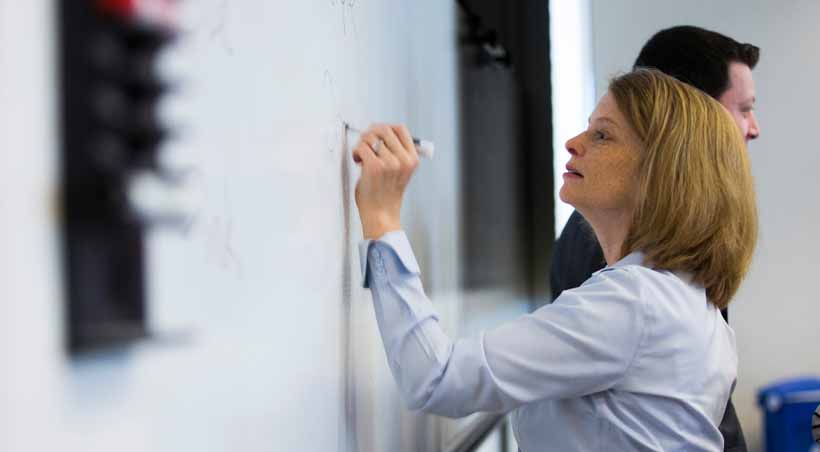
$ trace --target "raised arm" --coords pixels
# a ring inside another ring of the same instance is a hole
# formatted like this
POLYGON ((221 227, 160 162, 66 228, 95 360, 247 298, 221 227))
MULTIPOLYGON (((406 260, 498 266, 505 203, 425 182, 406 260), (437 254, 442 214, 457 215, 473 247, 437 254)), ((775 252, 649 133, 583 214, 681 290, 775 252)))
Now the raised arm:
POLYGON ((394 231, 375 241, 366 241, 361 244, 363 271, 366 286, 371 288, 377 318, 389 365, 405 402, 409 408, 451 417, 460 417, 479 411, 506 412, 528 402, 586 395, 610 388, 623 376, 633 359, 646 330, 645 311, 634 276, 625 268, 608 269, 594 276, 581 287, 566 291, 551 305, 474 337, 453 341, 445 335, 438 322, 438 315, 424 293, 419 276, 419 269, 403 231, 394 231))

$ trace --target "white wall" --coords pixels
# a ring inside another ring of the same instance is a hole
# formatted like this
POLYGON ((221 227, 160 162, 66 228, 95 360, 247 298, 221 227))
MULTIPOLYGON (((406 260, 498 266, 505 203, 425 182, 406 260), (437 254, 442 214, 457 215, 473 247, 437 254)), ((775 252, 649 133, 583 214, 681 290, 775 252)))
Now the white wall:
POLYGON ((57 107, 54 2, 37 1, 18 4, 0 0, 0 207, 0 344, 0 448, 4 451, 229 451, 429 450, 444 441, 449 427, 406 411, 400 406, 375 324, 369 295, 361 288, 356 243, 361 236, 351 190, 357 177, 342 135, 342 120, 364 127, 371 121, 404 121, 419 135, 437 142, 436 160, 422 163, 408 195, 405 220, 433 296, 455 332, 459 309, 458 163, 454 3, 446 2, 322 0, 293 2, 206 0, 181 3, 184 35, 172 52, 168 69, 183 81, 174 107, 184 128, 179 144, 197 176, 189 182, 199 201, 196 224, 183 234, 153 229, 149 240, 150 325, 156 336, 132 348, 71 359, 63 353, 63 298, 59 264, 57 107))
POLYGON ((616 72, 629 69, 643 43, 657 30, 673 25, 690 24, 712 29, 761 48, 761 59, 754 73, 757 86, 757 114, 762 130, 761 137, 750 145, 760 213, 760 237, 753 267, 730 309, 730 322, 737 334, 740 361, 738 385, 733 399, 752 450, 760 450, 762 417, 755 401, 756 390, 774 379, 804 374, 820 375, 820 353, 815 349, 820 340, 820 298, 816 284, 820 243, 820 150, 814 136, 820 120, 820 59, 817 48, 820 38, 820 2, 812 0, 793 0, 778 2, 763 0, 690 1, 682 2, 647 0, 592 0, 594 64, 598 95, 606 89, 607 79, 616 72))
POLYGON ((0 314, 2 340, 0 346, 0 388, 2 395, 0 413, 0 448, 10 451, 39 450, 26 446, 54 444, 43 436, 56 430, 59 422, 58 400, 61 392, 60 315, 57 258, 55 173, 56 169, 53 67, 52 2, 32 2, 24 8, 7 1, 0 1, 0 132, 0 179, 3 185, 0 195, 0 314))
POLYGON ((590 0, 550 0, 550 46, 552 97, 554 186, 555 212, 555 228, 556 238, 560 235, 574 208, 561 200, 559 194, 564 182, 562 176, 570 157, 565 147, 565 143, 587 127, 588 117, 597 101, 595 94, 592 54, 590 4, 590 0))

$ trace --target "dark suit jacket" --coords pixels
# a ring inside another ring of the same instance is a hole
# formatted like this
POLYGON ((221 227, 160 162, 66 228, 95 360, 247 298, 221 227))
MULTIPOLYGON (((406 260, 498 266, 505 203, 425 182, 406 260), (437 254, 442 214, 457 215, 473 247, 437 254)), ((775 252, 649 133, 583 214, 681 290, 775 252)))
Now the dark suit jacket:
MULTIPOLYGON (((553 301, 562 291, 580 286, 594 272, 604 267, 605 263, 602 251, 590 227, 579 213, 574 211, 554 246, 550 279, 553 301)), ((724 438, 724 452, 746 452, 747 448, 742 430, 733 405, 730 399, 719 428, 724 438)), ((722 314, 727 318, 725 309, 722 314)))

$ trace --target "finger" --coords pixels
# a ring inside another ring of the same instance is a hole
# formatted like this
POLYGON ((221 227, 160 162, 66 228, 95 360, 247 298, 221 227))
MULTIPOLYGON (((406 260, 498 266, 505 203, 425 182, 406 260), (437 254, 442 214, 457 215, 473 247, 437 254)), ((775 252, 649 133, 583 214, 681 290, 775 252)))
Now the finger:
POLYGON ((402 163, 397 156, 397 155, 390 151, 384 149, 388 147, 383 141, 380 140, 381 146, 380 145, 381 150, 378 154, 379 159, 386 169, 394 171, 398 170, 402 167, 402 163))
POLYGON ((403 124, 390 126, 401 142, 404 148, 409 151, 410 155, 417 159, 418 157, 417 150, 412 137, 407 127, 403 124))
POLYGON ((404 147, 398 137, 389 125, 381 124, 373 128, 373 133, 379 137, 384 143, 387 149, 402 162, 407 162, 408 151, 404 149, 404 147))
POLYGON ((370 132, 365 132, 367 133, 362 134, 361 139, 364 143, 366 143, 378 157, 380 149, 382 146, 381 139, 375 134, 370 132))
POLYGON ((352 154, 354 162, 358 164, 362 163, 363 159, 361 155, 363 149, 361 148, 365 148, 370 149, 367 145, 360 142, 357 145, 352 152, 352 154))
POLYGON ((371 147, 364 143, 360 143, 354 151, 354 162, 358 156, 359 159, 357 163, 361 162, 365 167, 371 167, 376 164, 378 164, 378 156, 374 152, 371 147))

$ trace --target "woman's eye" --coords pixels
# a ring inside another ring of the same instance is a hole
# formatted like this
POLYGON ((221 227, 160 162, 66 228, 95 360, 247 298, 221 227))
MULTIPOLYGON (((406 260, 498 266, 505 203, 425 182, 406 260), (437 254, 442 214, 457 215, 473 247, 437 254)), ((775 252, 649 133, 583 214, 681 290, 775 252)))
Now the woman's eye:
POLYGON ((599 131, 594 131, 593 134, 594 139, 599 140, 605 140, 606 138, 606 136, 602 131, 598 130, 599 131))

